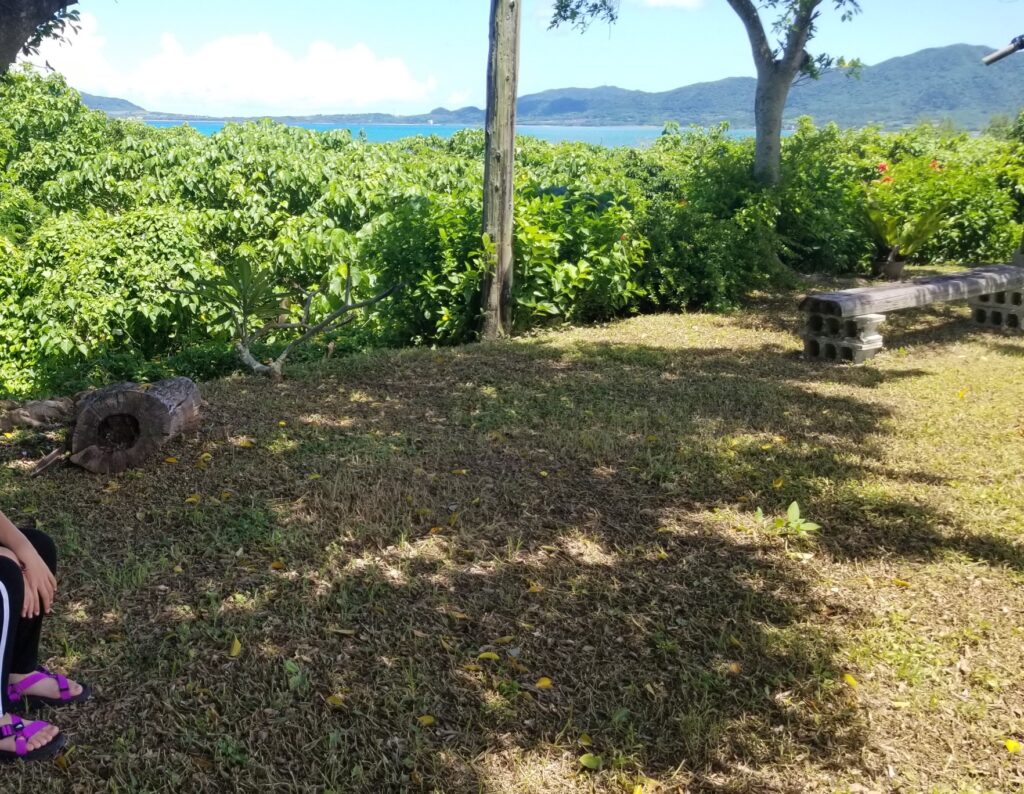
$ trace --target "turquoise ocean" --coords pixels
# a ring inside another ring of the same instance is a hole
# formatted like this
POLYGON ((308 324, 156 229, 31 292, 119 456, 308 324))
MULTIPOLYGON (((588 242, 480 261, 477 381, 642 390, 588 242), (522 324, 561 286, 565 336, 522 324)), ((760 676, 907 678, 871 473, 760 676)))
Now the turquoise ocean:
MULTIPOLYGON (((535 137, 552 142, 574 141, 616 147, 620 146, 637 147, 649 146, 661 133, 661 127, 645 126, 567 126, 521 125, 517 127, 517 134, 535 137)), ((467 126, 438 124, 434 125, 396 124, 361 125, 298 123, 293 126, 318 131, 324 131, 349 128, 354 136, 363 131, 370 142, 389 142, 409 137, 434 135, 449 137, 467 126)), ((219 121, 172 121, 147 121, 154 127, 170 127, 188 124, 204 135, 212 135, 224 127, 227 122, 219 121)), ((744 138, 753 136, 753 130, 730 130, 729 137, 744 138)))

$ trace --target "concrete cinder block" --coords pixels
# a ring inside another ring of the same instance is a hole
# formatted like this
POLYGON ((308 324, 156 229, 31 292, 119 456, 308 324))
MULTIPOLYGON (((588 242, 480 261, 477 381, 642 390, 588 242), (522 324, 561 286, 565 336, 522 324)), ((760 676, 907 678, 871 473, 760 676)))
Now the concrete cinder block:
POLYGON ((851 363, 861 363, 873 357, 883 348, 883 339, 878 329, 885 319, 885 314, 871 314, 845 318, 813 312, 805 314, 803 334, 805 357, 809 359, 851 363))
POLYGON ((1010 331, 1019 331, 1024 330, 1024 306, 1018 306, 1011 302, 1001 303, 989 301, 991 302, 971 302, 971 308, 972 318, 975 323, 984 327, 1004 329, 1010 331))
POLYGON ((873 341, 863 341, 851 338, 845 338, 839 339, 827 336, 804 335, 804 352, 805 358, 843 363, 861 363, 873 357, 884 348, 881 335, 875 335, 873 341))

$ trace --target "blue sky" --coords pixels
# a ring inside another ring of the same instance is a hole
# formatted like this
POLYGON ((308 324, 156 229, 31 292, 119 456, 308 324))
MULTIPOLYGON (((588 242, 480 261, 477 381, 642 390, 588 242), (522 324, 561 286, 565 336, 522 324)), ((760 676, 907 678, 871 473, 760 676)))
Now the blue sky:
MULTIPOLYGON (((409 113, 483 102, 489 0, 235 0, 177 0, 171 4, 139 0, 80 0, 84 27, 71 46, 47 46, 44 56, 80 90, 123 97, 155 110, 218 114, 264 114, 373 111, 409 113)), ((550 0, 524 0, 521 94, 559 87, 610 85, 654 91, 754 72, 742 24, 723 0, 621 0, 621 19, 615 26, 597 25, 582 35, 571 29, 549 31, 550 0)), ((811 48, 876 62, 921 49, 961 42, 997 46, 1024 31, 1024 0, 862 0, 863 13, 844 24, 826 1, 818 35, 811 48)))

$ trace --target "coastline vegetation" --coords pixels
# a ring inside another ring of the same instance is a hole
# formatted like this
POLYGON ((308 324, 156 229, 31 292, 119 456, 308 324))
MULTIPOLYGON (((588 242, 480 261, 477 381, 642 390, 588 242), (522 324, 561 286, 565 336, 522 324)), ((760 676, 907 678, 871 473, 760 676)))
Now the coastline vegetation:
MULTIPOLYGON (((483 133, 468 129, 448 139, 425 137, 372 145, 343 131, 317 133, 272 123, 233 124, 209 138, 187 128, 157 129, 90 111, 60 77, 14 72, 0 82, 0 372, 7 393, 18 396, 63 390, 115 379, 147 379, 174 372, 207 378, 236 368, 229 323, 199 287, 239 260, 282 291, 281 319, 296 318, 306 307, 286 295, 318 294, 311 316, 327 316, 351 283, 352 300, 363 300, 396 283, 404 287, 324 343, 338 349, 463 343, 477 336, 484 251, 480 233, 483 133)), ((782 184, 776 190, 761 189, 750 176, 754 142, 730 140, 722 128, 684 130, 672 124, 650 150, 547 143, 523 136, 517 143, 515 247, 517 330, 666 310, 730 308, 755 291, 791 283, 797 273, 867 273, 882 252, 867 207, 903 224, 939 205, 946 209, 934 232, 913 255, 926 262, 1006 261, 1020 240, 1024 187, 1020 137, 1011 125, 1003 136, 975 136, 927 126, 899 133, 818 127, 804 119, 784 144, 782 184)), ((255 353, 266 357, 289 342, 286 331, 266 336, 255 353)))

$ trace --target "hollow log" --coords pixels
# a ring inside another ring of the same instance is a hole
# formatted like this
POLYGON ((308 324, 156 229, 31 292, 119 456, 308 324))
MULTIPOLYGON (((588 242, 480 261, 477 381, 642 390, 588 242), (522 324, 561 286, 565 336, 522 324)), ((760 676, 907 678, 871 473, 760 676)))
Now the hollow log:
POLYGON ((139 465, 169 440, 180 434, 198 428, 201 400, 197 385, 186 377, 176 377, 151 384, 121 383, 100 389, 80 399, 71 444, 71 462, 95 473, 112 474, 139 465))

